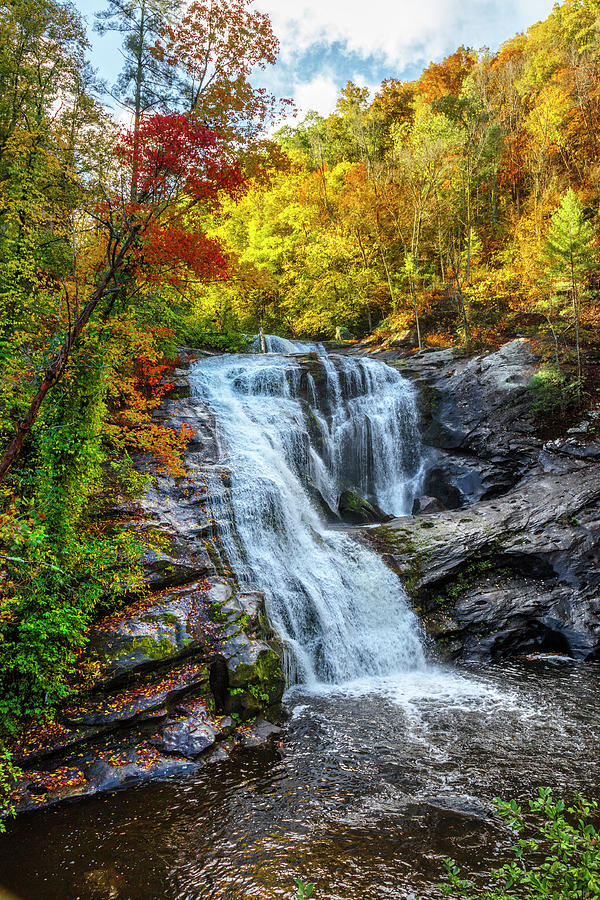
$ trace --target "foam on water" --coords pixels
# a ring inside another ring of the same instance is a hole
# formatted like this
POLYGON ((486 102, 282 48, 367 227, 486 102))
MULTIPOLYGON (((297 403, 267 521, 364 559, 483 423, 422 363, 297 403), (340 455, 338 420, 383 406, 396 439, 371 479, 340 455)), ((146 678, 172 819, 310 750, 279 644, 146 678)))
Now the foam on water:
MULTIPOLYGON (((295 341, 274 335, 266 335, 264 336, 267 353, 288 354, 303 354, 313 352, 322 356, 326 355, 326 351, 321 343, 295 341)), ((260 335, 257 335, 252 342, 251 347, 253 351, 258 353, 262 352, 261 341, 260 335)))
POLYGON ((220 508, 213 511, 225 553, 242 586, 265 591, 269 617, 284 643, 288 682, 315 686, 320 683, 341 684, 357 679, 425 669, 426 663, 419 626, 399 579, 384 565, 379 556, 344 531, 326 524, 322 508, 336 509, 341 490, 352 487, 395 516, 409 512, 420 487, 422 464, 414 390, 408 381, 383 363, 371 360, 315 358, 308 368, 293 358, 265 354, 208 358, 196 364, 191 373, 192 388, 209 404, 215 419, 222 461, 229 471, 231 487, 220 508))

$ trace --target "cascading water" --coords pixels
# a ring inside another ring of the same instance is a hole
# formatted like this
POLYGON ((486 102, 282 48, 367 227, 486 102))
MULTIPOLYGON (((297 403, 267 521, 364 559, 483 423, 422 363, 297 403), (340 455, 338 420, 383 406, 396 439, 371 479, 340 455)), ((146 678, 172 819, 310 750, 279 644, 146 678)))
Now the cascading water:
MULTIPOLYGON (((315 352, 320 355, 326 355, 326 351, 324 347, 321 343, 315 343, 295 341, 275 335, 264 334, 264 342, 267 353, 290 354, 304 354, 308 352, 315 352)), ((252 342, 251 349, 256 352, 262 352, 261 341, 261 336, 257 335, 252 342)))
POLYGON ((399 580, 372 550, 366 549, 339 526, 327 525, 322 509, 335 510, 342 489, 352 488, 394 516, 409 512, 420 482, 421 458, 414 393, 410 383, 386 365, 377 361, 321 357, 313 354, 304 358, 271 355, 223 356, 197 362, 191 373, 192 388, 208 403, 215 417, 222 462, 230 472, 231 487, 221 509, 213 509, 226 555, 242 586, 265 591, 270 619, 285 644, 288 682, 314 685, 320 682, 339 684, 364 676, 379 676, 424 667, 424 656, 417 622, 399 580))

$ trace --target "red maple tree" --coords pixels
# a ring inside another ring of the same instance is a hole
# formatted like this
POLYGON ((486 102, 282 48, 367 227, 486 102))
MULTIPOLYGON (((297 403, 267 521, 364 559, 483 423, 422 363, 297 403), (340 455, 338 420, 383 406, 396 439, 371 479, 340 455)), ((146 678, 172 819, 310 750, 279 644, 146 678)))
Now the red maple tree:
POLYGON ((221 193, 233 194, 241 188, 242 180, 239 166, 218 134, 188 116, 176 112, 152 115, 136 124, 136 131, 124 131, 115 151, 120 165, 121 190, 109 192, 100 184, 95 186, 96 199, 90 211, 98 229, 106 235, 105 262, 87 299, 68 331, 60 347, 51 357, 27 411, 17 424, 14 435, 0 460, 0 481, 4 478, 20 454, 47 394, 62 377, 74 347, 99 305, 107 302, 110 310, 113 301, 124 289, 122 273, 175 283, 188 271, 198 278, 224 277, 227 262, 220 246, 189 224, 194 207, 215 205, 221 193), (135 180, 133 192, 128 182, 135 180))

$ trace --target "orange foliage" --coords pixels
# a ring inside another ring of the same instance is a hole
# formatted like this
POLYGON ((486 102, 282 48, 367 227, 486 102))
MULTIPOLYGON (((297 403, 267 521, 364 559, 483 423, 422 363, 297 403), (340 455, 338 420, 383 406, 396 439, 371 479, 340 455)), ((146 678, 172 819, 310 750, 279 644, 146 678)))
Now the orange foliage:
POLYGON ((448 95, 459 96, 465 78, 474 68, 476 61, 475 53, 461 46, 459 49, 439 63, 431 63, 421 76, 416 85, 417 92, 426 102, 431 103, 448 95))
POLYGON ((193 429, 184 423, 178 430, 171 428, 152 415, 161 405, 172 386, 165 377, 174 365, 162 357, 156 346, 156 338, 167 335, 168 329, 150 326, 140 329, 129 319, 120 318, 111 323, 115 345, 120 347, 124 357, 116 367, 109 385, 108 408, 109 412, 105 426, 105 439, 119 456, 126 454, 149 454, 159 463, 160 469, 176 476, 184 475, 181 459, 184 450, 194 433, 193 429))

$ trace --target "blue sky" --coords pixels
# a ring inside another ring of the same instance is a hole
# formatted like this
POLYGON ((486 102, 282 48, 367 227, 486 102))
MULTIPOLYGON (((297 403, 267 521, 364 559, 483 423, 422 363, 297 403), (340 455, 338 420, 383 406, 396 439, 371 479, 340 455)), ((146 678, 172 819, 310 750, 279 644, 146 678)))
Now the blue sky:
MULTIPOLYGON (((256 0, 256 7, 270 14, 282 46, 278 63, 261 76, 260 82, 279 95, 293 98, 302 114, 313 108, 324 115, 331 111, 340 88, 350 79, 373 90, 387 77, 413 78, 432 60, 438 61, 462 44, 476 48, 486 46, 495 49, 506 39, 548 15, 553 5, 552 0, 427 0, 280 0, 256 0)), ((102 0, 75 0, 75 4, 87 20, 92 48, 92 62, 110 83, 120 69, 119 38, 115 35, 99 36, 92 32, 93 12, 102 6, 102 0)))

